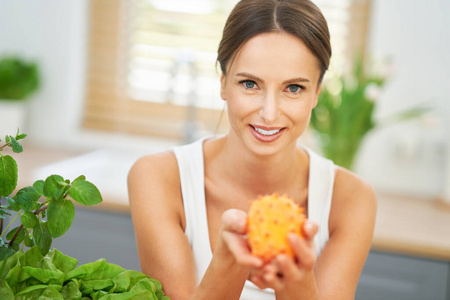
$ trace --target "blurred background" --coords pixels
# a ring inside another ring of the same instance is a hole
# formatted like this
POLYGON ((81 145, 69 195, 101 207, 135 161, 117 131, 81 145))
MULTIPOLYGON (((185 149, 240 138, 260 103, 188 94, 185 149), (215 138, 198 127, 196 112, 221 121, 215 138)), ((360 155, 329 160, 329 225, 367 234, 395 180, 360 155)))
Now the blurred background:
MULTIPOLYGON (((127 214, 126 176, 131 165, 139 156, 195 140, 202 136, 227 132, 226 116, 222 116, 224 105, 219 96, 219 72, 215 65, 216 53, 223 25, 236 0, 90 0, 64 0, 16 1, 0 0, 0 58, 17 57, 26 62, 35 63, 39 72, 39 87, 22 101, 0 100, 0 136, 14 134, 18 127, 27 135, 24 153, 17 156, 20 180, 26 184, 54 173, 73 178, 82 173, 97 185, 111 205, 106 210, 127 214)), ((366 67, 365 72, 378 80, 364 82, 363 93, 371 108, 370 118, 373 123, 360 139, 351 169, 372 184, 381 198, 402 200, 380 202, 381 217, 377 220, 376 255, 409 255, 399 280, 384 280, 374 275, 367 280, 399 293, 362 299, 408 299, 413 294, 420 299, 450 299, 449 285, 450 201, 450 58, 448 51, 450 47, 450 0, 316 0, 329 22, 333 48, 332 64, 324 82, 326 88, 340 97, 338 105, 345 101, 342 91, 358 85, 358 77, 353 68, 357 58, 362 58, 366 67), (404 274, 411 274, 410 268, 423 270, 428 267, 414 265, 417 259, 432 259, 433 264, 426 278, 438 278, 439 286, 430 286, 443 292, 429 298, 417 293, 418 281, 424 279, 423 274, 408 282, 404 274), (432 251, 419 253, 418 249, 431 241, 401 241, 400 251, 392 242, 410 233, 402 231, 395 236, 388 236, 392 225, 411 229, 410 223, 420 223, 424 237, 433 239, 432 251), (438 219, 439 234, 427 227, 438 219), (418 211, 408 215, 407 209, 413 202, 418 211), (410 217, 402 223, 395 219, 404 213, 410 217), (402 298, 398 286, 412 293, 402 298), (392 219, 390 213, 399 213, 392 219)), ((300 141, 320 152, 330 138, 311 127, 300 141)), ((393 273, 398 274, 398 266, 388 256, 386 265, 395 265, 393 273)), ((140 268, 135 261, 130 267, 140 268)), ((123 234, 133 234, 131 229, 123 234)))

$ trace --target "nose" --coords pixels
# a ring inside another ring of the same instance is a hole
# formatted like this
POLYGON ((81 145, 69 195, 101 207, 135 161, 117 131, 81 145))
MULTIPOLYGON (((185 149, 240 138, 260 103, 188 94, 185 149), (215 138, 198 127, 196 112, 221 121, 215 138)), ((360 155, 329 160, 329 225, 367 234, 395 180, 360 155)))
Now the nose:
POLYGON ((266 124, 270 124, 275 122, 278 118, 280 116, 280 112, 279 103, 276 93, 267 93, 263 99, 262 100, 261 106, 259 112, 259 116, 263 119, 266 124))

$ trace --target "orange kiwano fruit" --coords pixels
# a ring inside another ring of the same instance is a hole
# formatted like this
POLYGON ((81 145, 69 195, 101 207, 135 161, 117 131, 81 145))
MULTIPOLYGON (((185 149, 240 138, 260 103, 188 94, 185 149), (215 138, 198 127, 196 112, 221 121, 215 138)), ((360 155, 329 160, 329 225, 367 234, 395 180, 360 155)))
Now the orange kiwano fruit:
POLYGON ((261 196, 256 200, 252 202, 248 216, 248 239, 252 254, 259 257, 265 261, 269 261, 277 255, 283 253, 293 257, 293 253, 287 237, 289 233, 294 233, 302 237, 301 229, 306 219, 302 209, 292 199, 285 196, 274 195, 261 196))

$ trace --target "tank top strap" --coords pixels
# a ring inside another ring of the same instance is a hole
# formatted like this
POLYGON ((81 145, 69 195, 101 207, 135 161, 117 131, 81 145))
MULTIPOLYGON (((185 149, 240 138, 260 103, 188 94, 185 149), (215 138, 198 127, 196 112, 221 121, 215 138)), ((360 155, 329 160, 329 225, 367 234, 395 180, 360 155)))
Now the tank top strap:
POLYGON ((173 148, 177 160, 179 171, 182 196, 183 203, 186 221, 185 234, 193 251, 196 267, 197 283, 199 283, 208 266, 212 256, 209 239, 209 234, 205 198, 204 170, 203 147, 203 143, 206 137, 193 143, 173 148))
POLYGON ((329 238, 329 231, 328 222, 330 213, 333 191, 336 167, 332 161, 319 155, 310 149, 305 147, 305 149, 309 155, 310 159, 310 165, 308 189, 308 218, 319 225, 319 230, 315 237, 314 241, 316 246, 316 253, 318 258, 329 238))

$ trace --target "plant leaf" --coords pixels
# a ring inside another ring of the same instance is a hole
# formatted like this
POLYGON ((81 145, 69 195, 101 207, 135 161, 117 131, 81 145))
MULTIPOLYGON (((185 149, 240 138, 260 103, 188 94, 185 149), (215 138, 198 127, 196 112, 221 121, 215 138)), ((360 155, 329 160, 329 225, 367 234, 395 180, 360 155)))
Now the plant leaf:
MULTIPOLYGON (((24 231, 22 227, 21 229, 17 235, 15 241, 14 239, 14 244, 19 244, 24 240, 25 236, 25 229, 24 231)), ((8 232, 7 236, 6 234, 6 239, 10 241, 11 241, 15 234, 19 228, 20 227, 15 227, 15 228, 8 232)))
POLYGON ((18 140, 25 139, 23 138, 27 137, 27 134, 19 134, 21 135, 17 135, 16 138, 18 140))
POLYGON ((24 240, 25 246, 30 248, 34 246, 35 244, 33 239, 30 235, 26 235, 24 240))
POLYGON ((52 237, 56 238, 64 234, 70 227, 72 223, 73 219, 75 215, 74 204, 69 200, 62 199, 60 200, 51 200, 48 206, 47 213, 48 227, 52 237))
POLYGON ((4 156, 0 154, 0 196, 9 196, 17 186, 18 174, 18 170, 16 161, 12 157, 8 155, 4 156))
POLYGON ((14 300, 15 298, 14 294, 8 284, 6 280, 2 280, 2 282, 0 286, 0 299, 10 300, 14 300))
POLYGON ((82 180, 80 181, 85 181, 86 179, 87 178, 83 175, 78 176, 75 180, 74 178, 73 182, 79 181, 82 180))
POLYGON ((71 197, 77 202, 83 205, 88 206, 94 205, 102 202, 102 198, 100 193, 96 186, 89 182, 80 180, 72 183, 72 186, 69 192, 71 197))
POLYGON ((57 175, 51 175, 45 180, 43 190, 44 196, 55 199, 57 199, 61 197, 63 193, 65 186, 61 186, 58 182, 63 182, 64 180, 61 176, 57 175))
POLYGON ((48 228, 48 224, 47 223, 43 221, 39 221, 39 224, 34 228, 33 233, 33 237, 36 244, 41 254, 45 256, 48 252, 51 246, 52 240, 52 238, 48 228))
POLYGON ((36 192, 36 191, 33 187, 29 186, 23 188, 19 190, 15 196, 13 198, 15 201, 20 207, 22 209, 26 211, 31 210, 33 206, 33 203, 36 203, 40 197, 40 194, 36 192))
POLYGON ((65 255, 57 249, 52 249, 53 255, 53 259, 52 261, 56 268, 60 270, 65 274, 71 271, 77 266, 78 262, 78 260, 69 256, 65 255))
POLYGON ((44 196, 44 191, 43 193, 44 185, 44 181, 42 180, 38 180, 33 183, 33 188, 34 188, 36 192, 43 196, 44 196))
MULTIPOLYGON (((8 248, 7 245, 4 245, 0 246, 0 261, 6 260, 5 259, 10 257, 15 254, 15 250, 14 252, 13 250, 8 248)), ((0 277, 2 275, 1 271, 0 273, 0 277)))
POLYGON ((21 216, 21 222, 24 227, 29 228, 33 228, 35 227, 39 224, 39 220, 37 216, 33 213, 29 211, 25 211, 24 213, 25 214, 21 216))
POLYGON ((20 142, 18 142, 15 138, 11 136, 11 146, 14 153, 19 153, 23 152, 23 147, 20 142))
POLYGON ((20 206, 16 203, 14 199, 7 197, 6 198, 7 200, 9 205, 8 208, 10 210, 16 211, 16 212, 20 210, 20 206))

